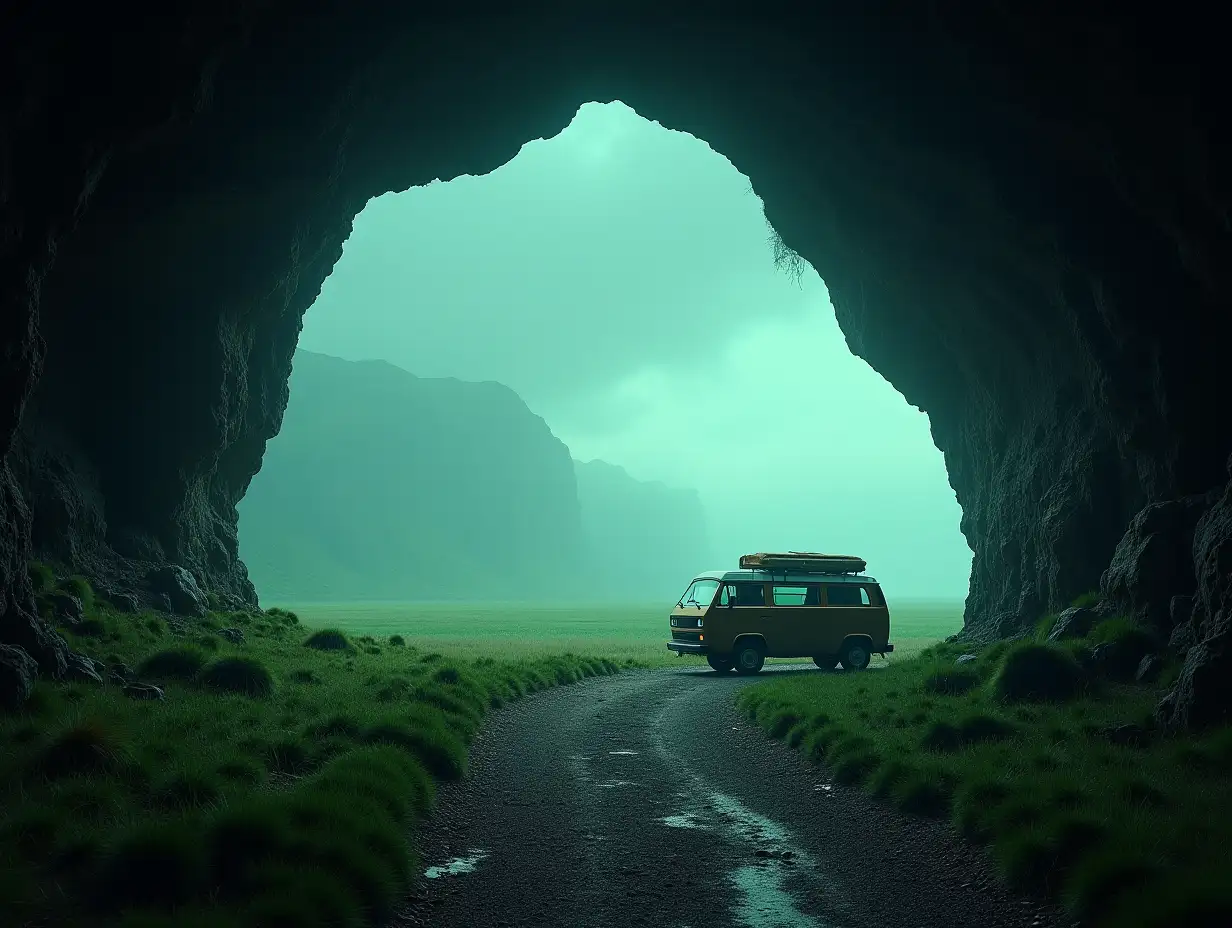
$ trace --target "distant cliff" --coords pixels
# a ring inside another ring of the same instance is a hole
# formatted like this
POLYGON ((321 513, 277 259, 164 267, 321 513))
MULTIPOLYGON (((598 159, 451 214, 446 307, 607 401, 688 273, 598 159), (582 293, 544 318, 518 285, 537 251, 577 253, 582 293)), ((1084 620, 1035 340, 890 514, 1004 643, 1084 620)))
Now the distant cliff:
POLYGON ((595 592, 605 597, 625 601, 649 601, 668 598, 673 600, 683 592, 697 570, 714 568, 703 504, 695 491, 671 488, 661 483, 635 480, 621 467, 599 460, 575 463, 583 529, 590 558, 595 565, 595 592))
POLYGON ((280 433, 269 442, 262 467, 240 505, 240 554, 263 601, 391 599, 534 600, 578 598, 587 588, 587 559, 573 465, 569 451, 511 389, 499 384, 420 378, 382 361, 352 362, 300 350, 295 356, 288 407, 280 433))

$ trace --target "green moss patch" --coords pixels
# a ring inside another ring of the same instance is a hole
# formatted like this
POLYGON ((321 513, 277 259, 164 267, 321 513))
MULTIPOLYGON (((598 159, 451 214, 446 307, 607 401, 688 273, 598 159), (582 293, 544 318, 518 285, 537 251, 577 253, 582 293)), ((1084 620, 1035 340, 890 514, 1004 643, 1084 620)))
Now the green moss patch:
POLYGON ((362 925, 386 921, 415 871, 412 839, 416 822, 430 809, 436 782, 464 775, 470 743, 489 708, 542 689, 617 671, 615 663, 568 654, 513 661, 454 659, 403 645, 353 647, 345 634, 326 628, 304 636, 294 613, 218 614, 179 633, 152 615, 108 612, 90 599, 91 634, 74 636, 74 647, 111 665, 124 663, 165 689, 164 700, 128 698, 120 685, 39 683, 23 711, 0 716, 0 924, 91 924, 183 926, 362 925), (203 632, 209 626, 245 626, 245 640, 238 645, 203 632))

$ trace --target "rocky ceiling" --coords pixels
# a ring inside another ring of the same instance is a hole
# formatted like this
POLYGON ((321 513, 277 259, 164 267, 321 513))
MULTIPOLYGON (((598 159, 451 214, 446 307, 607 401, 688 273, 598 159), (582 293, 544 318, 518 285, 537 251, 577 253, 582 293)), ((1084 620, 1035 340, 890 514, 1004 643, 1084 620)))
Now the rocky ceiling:
POLYGON ((527 140, 558 133, 583 101, 621 99, 649 118, 705 139, 750 177, 775 228, 826 279, 847 343, 932 418, 975 554, 965 624, 972 637, 1008 636, 1102 582, 1106 608, 1138 613, 1190 655, 1176 693, 1160 710, 1166 722, 1195 725, 1226 716, 1229 699, 1230 420, 1221 390, 1222 324, 1229 300, 1229 153, 1225 100, 1211 76, 1222 55, 1218 32, 1174 7, 1149 19, 1109 4, 1103 13, 1044 13, 1041 3, 683 4, 540 3, 427 14, 410 2, 193 2, 151 17, 110 5, 19 4, 0 36, 0 259, 3 524, 0 528, 0 641, 27 649, 53 677, 65 670, 65 644, 33 615, 26 563, 32 551, 90 574, 104 590, 145 592, 147 571, 175 563, 224 600, 256 604, 236 547, 236 507, 281 419, 299 325, 368 197, 500 166, 527 140))

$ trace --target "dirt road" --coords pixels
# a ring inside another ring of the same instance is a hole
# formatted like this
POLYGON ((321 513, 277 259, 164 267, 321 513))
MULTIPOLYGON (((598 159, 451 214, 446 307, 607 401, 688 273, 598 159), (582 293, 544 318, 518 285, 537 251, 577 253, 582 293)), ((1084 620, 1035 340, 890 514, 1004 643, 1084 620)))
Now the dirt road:
MULTIPOLYGON (((904 816, 838 783, 736 715, 732 697, 749 679, 685 667, 631 673, 539 694, 496 714, 474 747, 471 777, 442 791, 438 811, 422 836, 424 876, 396 925, 491 926, 702 928, 933 928, 1050 928, 1060 923, 1052 911, 1014 896, 998 885, 984 856, 953 836, 946 824, 904 816)), ((819 672, 787 664, 782 673, 819 672)))

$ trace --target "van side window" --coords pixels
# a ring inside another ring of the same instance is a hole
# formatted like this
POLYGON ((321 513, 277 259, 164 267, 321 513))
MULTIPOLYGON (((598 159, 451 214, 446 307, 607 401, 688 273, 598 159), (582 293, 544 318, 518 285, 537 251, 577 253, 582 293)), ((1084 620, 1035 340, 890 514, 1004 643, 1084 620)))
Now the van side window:
POLYGON ((868 605, 869 601, 866 591, 861 587, 845 584, 833 584, 827 586, 827 605, 832 606, 855 606, 868 605))
POLYGON ((725 585, 721 596, 720 605, 727 606, 729 601, 728 589, 734 587, 736 592, 734 606, 751 606, 760 607, 765 605, 764 585, 760 583, 739 582, 725 585))
POLYGON ((774 585, 773 590, 773 601, 775 606, 801 606, 811 604, 807 602, 809 592, 809 588, 805 586, 788 586, 774 585))

